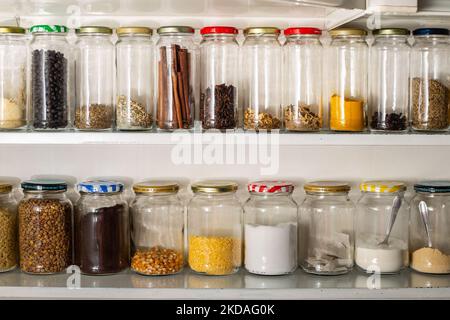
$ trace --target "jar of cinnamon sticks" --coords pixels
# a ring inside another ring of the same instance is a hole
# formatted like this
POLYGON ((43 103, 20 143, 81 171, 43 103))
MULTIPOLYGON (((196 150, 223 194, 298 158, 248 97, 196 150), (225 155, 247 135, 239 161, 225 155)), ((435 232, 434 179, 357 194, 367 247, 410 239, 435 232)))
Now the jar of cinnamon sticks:
POLYGON ((196 82, 196 47, 193 40, 194 30, 192 27, 182 26, 167 26, 161 27, 157 30, 160 37, 157 43, 157 98, 156 125, 158 130, 165 130, 169 131, 179 129, 190 129, 193 125, 193 119, 195 107, 195 94, 194 85, 196 82))

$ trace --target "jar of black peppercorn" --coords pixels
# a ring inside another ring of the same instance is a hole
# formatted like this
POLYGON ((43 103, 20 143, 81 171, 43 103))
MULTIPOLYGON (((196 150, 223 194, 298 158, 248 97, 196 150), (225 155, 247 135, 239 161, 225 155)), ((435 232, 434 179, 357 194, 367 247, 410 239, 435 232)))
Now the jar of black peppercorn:
POLYGON ((66 38, 68 28, 60 25, 38 25, 31 27, 30 31, 33 35, 33 39, 30 45, 31 49, 31 127, 35 130, 64 130, 70 125, 69 112, 70 108, 69 97, 70 80, 69 73, 72 61, 69 45, 66 38))
POLYGON ((79 266, 82 273, 93 275, 117 273, 125 269, 129 266, 130 246, 130 232, 128 206, 125 200, 122 199, 123 183, 112 181, 88 181, 82 183, 78 186, 81 196, 75 207, 74 230, 75 264, 79 266))

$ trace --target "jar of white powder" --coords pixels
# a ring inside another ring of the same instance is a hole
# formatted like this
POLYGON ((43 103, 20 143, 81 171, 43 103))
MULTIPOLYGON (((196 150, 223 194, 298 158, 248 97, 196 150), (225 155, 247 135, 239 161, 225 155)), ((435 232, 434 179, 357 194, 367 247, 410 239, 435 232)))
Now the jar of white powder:
POLYGON ((292 198, 292 193, 294 189, 294 185, 289 182, 277 181, 259 181, 248 184, 248 190, 251 195, 249 199, 244 205, 245 229, 245 268, 251 273, 263 275, 279 275, 292 273, 297 269, 297 240, 298 206, 292 198))
POLYGON ((397 273, 409 265, 408 251, 408 234, 409 206, 403 197, 406 190, 406 186, 403 182, 389 181, 368 181, 361 184, 360 188, 362 195, 357 204, 356 233, 356 240, 355 259, 356 265, 364 271, 370 273, 392 274, 397 273))

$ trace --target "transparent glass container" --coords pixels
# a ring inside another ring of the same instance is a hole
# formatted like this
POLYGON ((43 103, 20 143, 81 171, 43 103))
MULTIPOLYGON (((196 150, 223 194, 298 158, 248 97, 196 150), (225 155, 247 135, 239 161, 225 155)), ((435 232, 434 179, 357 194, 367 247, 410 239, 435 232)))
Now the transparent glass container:
POLYGON ((114 90, 115 68, 115 48, 111 40, 112 29, 105 27, 93 27, 88 26, 77 29, 77 45, 76 72, 77 103, 75 110, 75 120, 74 125, 77 130, 97 131, 112 130, 114 122, 114 90))
POLYGON ((12 270, 16 268, 18 264, 19 253, 18 248, 18 230, 17 207, 17 202, 14 196, 12 184, 0 182, 0 273, 12 270))
POLYGON ((281 129, 282 79, 282 48, 278 40, 280 32, 279 28, 273 28, 248 28, 244 30, 245 40, 241 49, 242 57, 242 77, 244 97, 244 130, 264 130, 281 129))
POLYGON ((450 54, 449 29, 427 28, 418 29, 413 32, 415 42, 412 47, 411 55, 410 80, 410 100, 412 123, 412 129, 419 131, 444 131, 448 129, 449 123, 449 112, 448 112, 450 100, 449 94, 450 82, 450 62, 449 58, 450 54))
POLYGON ((369 116, 369 126, 371 131, 391 132, 396 132, 407 131, 409 126, 409 69, 410 47, 408 43, 409 30, 398 28, 386 28, 374 30, 375 41, 371 47, 370 56, 370 71, 369 75, 370 79, 369 116))
POLYGON ((82 183, 78 186, 81 196, 75 207, 74 230, 74 249, 75 264, 79 266, 82 273, 90 275, 107 274, 117 273, 124 270, 129 267, 130 255, 130 232, 128 204, 122 197, 123 186, 120 182, 110 181, 88 181, 82 183))
POLYGON ((50 274, 62 272, 72 263, 72 231, 73 209, 71 202, 66 196, 67 185, 64 181, 56 180, 42 180, 36 179, 23 182, 22 187, 25 194, 18 207, 19 223, 19 239, 20 267, 23 272, 34 274, 50 274))
POLYGON ((25 34, 25 29, 18 27, 4 27, 0 26, 0 131, 5 130, 18 130, 26 128, 27 122, 27 55, 28 49, 25 34))
POLYGON ((354 263, 354 226, 355 206, 349 198, 348 195, 350 188, 349 184, 341 182, 325 181, 312 182, 305 185, 306 197, 300 207, 299 240, 299 258, 300 264, 305 272, 320 275, 331 275, 344 274, 352 270, 354 263))
POLYGON ((357 204, 355 252, 355 262, 357 266, 366 272, 371 273, 391 274, 398 273, 409 265, 408 239, 409 239, 408 229, 409 219, 409 205, 404 198, 404 194, 406 190, 406 186, 403 182, 385 181, 369 181, 361 184, 362 195, 357 204))
POLYGON ((188 260, 190 268, 195 272, 210 275, 224 275, 236 273, 242 264, 242 208, 235 194, 238 187, 236 183, 225 181, 204 181, 196 183, 191 186, 194 195, 193 199, 189 202, 187 209, 188 217, 188 260))
POLYGON ((160 27, 157 31, 160 37, 156 45, 157 50, 156 54, 157 66, 157 97, 156 120, 157 129, 170 131, 176 129, 190 129, 193 125, 195 108, 196 104, 195 100, 198 91, 196 86, 197 78, 197 49, 193 38, 195 30, 193 28, 185 26, 169 26, 165 27, 160 27))
POLYGON ((154 84, 154 60, 153 62, 154 48, 152 38, 152 29, 143 27, 121 27, 116 30, 119 38, 116 44, 117 68, 117 92, 116 117, 116 128, 119 130, 149 130, 153 128, 154 84))
POLYGON ((71 105, 69 97, 72 84, 70 71, 71 73, 73 58, 71 48, 66 38, 68 30, 68 27, 57 25, 36 25, 29 30, 33 34, 33 38, 30 44, 31 56, 31 106, 30 125, 33 130, 66 130, 70 125, 70 115, 71 105))
POLYGON ((429 181, 420 183, 413 185, 416 192, 414 197, 411 201, 409 243, 410 256, 411 260, 410 267, 414 270, 422 273, 439 274, 450 274, 450 239, 449 235, 450 229, 450 181, 429 181))
POLYGON ((137 184, 133 187, 136 197, 130 206, 132 225, 131 237, 132 239, 133 251, 131 265, 132 270, 140 274, 147 275, 164 275, 175 274, 181 271, 184 265, 184 208, 177 194, 179 186, 176 182, 152 181, 148 181, 137 184))
POLYGON ((316 28, 289 28, 284 31, 286 39, 283 49, 283 66, 284 70, 283 81, 283 114, 284 128, 288 131, 319 131, 322 126, 323 113, 322 106, 322 63, 323 65, 322 53, 323 49, 320 40, 321 30, 316 28))
POLYGON ((332 38, 331 43, 327 50, 328 77, 329 113, 330 130, 335 131, 364 131, 366 127, 367 119, 366 120, 368 68, 367 64, 368 58, 368 46, 365 40, 367 33, 365 30, 353 28, 342 28, 329 31, 332 38))
POLYGON ((203 37, 200 46, 201 76, 201 85, 200 118, 203 129, 218 129, 223 130, 236 128, 238 117, 238 97, 239 75, 239 45, 236 39, 238 31, 235 27, 206 27, 200 30, 203 37))
POLYGON ((263 275, 279 275, 292 273, 297 269, 298 263, 297 251, 298 243, 298 206, 292 198, 292 194, 294 187, 292 183, 280 181, 261 181, 251 183, 247 186, 251 196, 244 205, 245 264, 245 268, 251 273, 263 275))

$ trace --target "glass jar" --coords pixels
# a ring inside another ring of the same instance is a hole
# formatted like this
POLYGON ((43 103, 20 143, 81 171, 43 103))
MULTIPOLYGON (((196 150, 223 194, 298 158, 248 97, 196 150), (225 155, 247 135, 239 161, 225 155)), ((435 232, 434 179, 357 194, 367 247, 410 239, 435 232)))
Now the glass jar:
POLYGON ((79 184, 78 188, 81 196, 75 207, 74 230, 75 264, 79 266, 82 273, 92 275, 117 273, 125 269, 129 266, 130 249, 130 232, 128 206, 127 202, 122 199, 121 194, 123 191, 123 183, 112 181, 88 181, 79 184))
POLYGON ((242 47, 242 63, 243 71, 241 74, 243 77, 244 105, 244 130, 269 130, 281 128, 281 102, 282 89, 281 85, 282 77, 282 48, 278 40, 280 32, 279 28, 268 27, 264 28, 248 28, 244 30, 245 40, 242 47))
POLYGON ((75 128, 79 130, 100 131, 112 129, 114 120, 113 103, 114 103, 115 53, 115 48, 111 41, 112 29, 105 27, 84 26, 76 30, 78 38, 77 43, 76 75, 77 79, 77 104, 75 110, 75 128))
POLYGON ((152 129, 153 123, 154 81, 154 70, 153 57, 154 49, 152 39, 152 29, 144 27, 122 27, 115 30, 119 38, 116 44, 117 66, 117 84, 118 98, 116 108, 116 126, 118 130, 147 130, 152 129))
POLYGON ((201 75, 201 87, 200 118, 203 129, 218 129, 223 130, 236 128, 237 119, 239 72, 239 46, 236 40, 238 30, 233 27, 222 27, 216 26, 202 28, 201 33, 203 37, 200 47, 201 75))
POLYGON ((244 205, 244 214, 245 254, 245 268, 251 273, 265 275, 279 275, 293 273, 296 269, 298 264, 297 251, 297 246, 298 206, 292 198, 292 194, 294 187, 292 183, 280 181, 260 181, 251 183, 247 186, 251 196, 244 205))
POLYGON ((70 76, 71 65, 73 60, 71 54, 71 48, 66 39, 68 28, 60 25, 37 25, 30 28, 30 31, 33 35, 33 39, 30 45, 31 53, 31 127, 35 130, 63 130, 69 127, 69 113, 71 109, 69 101, 69 89, 71 85, 70 76))
POLYGON ((393 274, 399 272, 409 265, 408 238, 409 206, 404 198, 404 194, 406 190, 406 186, 403 182, 383 181, 369 181, 361 184, 360 188, 363 193, 357 204, 355 258, 356 265, 363 270, 369 273, 393 274))
POLYGON ((19 204, 18 210, 19 218, 19 235, 20 267, 23 272, 35 274, 49 274, 63 272, 72 262, 72 228, 73 210, 71 202, 66 196, 67 186, 66 182, 59 180, 43 180, 35 179, 22 182, 23 192, 26 194, 19 204))
POLYGON ((305 272, 320 275, 331 275, 344 274, 352 270, 354 262, 354 222, 355 206, 349 198, 350 185, 348 183, 328 181, 309 182, 304 187, 307 196, 300 207, 299 241, 300 259, 300 264, 305 272))
POLYGON ((140 274, 147 275, 162 275, 175 274, 179 272, 183 269, 184 261, 184 208, 180 200, 177 195, 179 188, 179 184, 173 182, 153 181, 138 183, 133 187, 136 197, 130 206, 132 225, 131 235, 133 247, 133 255, 131 265, 132 270, 140 274))
POLYGON ((413 130, 422 131, 444 131, 448 129, 449 119, 449 114, 448 110, 450 100, 449 96, 450 80, 450 63, 448 58, 450 54, 449 33, 449 29, 429 28, 415 29, 413 33, 415 42, 412 48, 411 55, 410 80, 411 78, 410 91, 410 100, 412 119, 412 126, 413 130))
POLYGON ((287 131, 319 131, 322 126, 322 62, 322 46, 320 40, 321 30, 316 28, 289 28, 283 31, 286 39, 283 49, 284 64, 283 107, 283 112, 284 126, 287 131))
POLYGON ((26 92, 27 82, 27 45, 24 28, 5 26, 0 26, 0 83, 2 84, 0 87, 0 130, 16 130, 25 128, 27 124, 27 96, 26 92))
POLYGON ((393 132, 408 131, 409 97, 409 67, 410 47, 408 43, 409 30, 400 28, 386 28, 374 30, 373 33, 375 40, 370 52, 370 86, 369 113, 370 119, 369 124, 371 131, 393 132))
POLYGON ((367 33, 365 30, 354 28, 342 28, 329 31, 332 39, 328 52, 328 73, 329 113, 330 129, 333 131, 364 131, 366 127, 367 83, 368 66, 367 68, 368 52, 368 46, 365 40, 367 33))
POLYGON ((18 244, 17 233, 18 229, 17 214, 17 202, 13 193, 13 188, 11 184, 0 182, 0 273, 12 270, 16 268, 18 263, 18 244))
POLYGON ((188 217, 188 241, 189 245, 188 256, 189 266, 193 271, 209 275, 221 275, 232 274, 238 271, 241 265, 242 257, 242 208, 235 194, 238 187, 237 183, 225 181, 204 181, 196 183, 191 186, 194 195, 193 199, 189 202, 187 209, 188 217))
POLYGON ((450 181, 430 181, 428 182, 421 182, 414 185, 416 193, 411 202, 410 225, 410 240, 409 244, 411 256, 411 268, 419 272, 435 274, 450 274, 450 240, 449 236, 450 230, 450 181))
POLYGON ((195 29, 185 26, 167 26, 158 28, 157 32, 160 37, 157 43, 157 53, 156 53, 158 65, 157 92, 157 112, 156 116, 157 128, 161 130, 187 129, 192 128, 195 108, 195 100, 196 94, 195 85, 197 80, 196 65, 196 60, 197 51, 193 39, 195 29))

